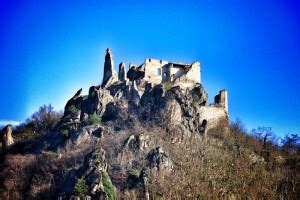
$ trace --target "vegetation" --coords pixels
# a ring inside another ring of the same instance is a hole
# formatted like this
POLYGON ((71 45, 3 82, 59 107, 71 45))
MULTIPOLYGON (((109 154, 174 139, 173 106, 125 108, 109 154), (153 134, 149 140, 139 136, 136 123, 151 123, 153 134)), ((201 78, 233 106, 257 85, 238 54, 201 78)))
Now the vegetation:
POLYGON ((116 193, 115 188, 112 183, 110 178, 107 172, 103 170, 102 172, 101 170, 103 184, 104 190, 104 191, 106 194, 109 200, 115 200, 116 198, 116 193))
POLYGON ((127 172, 128 176, 127 180, 128 182, 129 188, 133 188, 137 186, 140 182, 140 172, 138 170, 130 169, 127 172))
POLYGON ((85 126, 87 125, 91 125, 100 124, 101 122, 101 116, 96 113, 94 113, 90 116, 89 117, 89 118, 83 121, 83 125, 85 126))
MULTIPOLYGON (((147 188, 151 199, 224 199, 228 198, 245 199, 251 198, 262 199, 299 199, 300 193, 300 164, 300 142, 299 135, 295 134, 286 135, 282 140, 273 137, 273 132, 271 128, 259 127, 249 133, 239 119, 230 124, 229 129, 225 123, 214 129, 209 130, 205 138, 193 136, 187 137, 177 127, 165 129, 154 124, 136 124, 130 129, 117 132, 110 128, 111 134, 107 134, 98 141, 88 140, 73 147, 69 146, 56 152, 46 150, 39 154, 21 153, 23 154, 12 153, 6 156, 0 174, 0 190, 8 193, 12 199, 57 199, 57 188, 63 188, 62 184, 64 179, 75 169, 79 169, 84 163, 85 156, 93 149, 97 147, 103 148, 108 166, 108 171, 101 171, 103 188, 104 192, 109 199, 140 199, 144 198, 144 189, 140 176, 140 172, 146 164, 145 157, 151 149, 160 146, 171 157, 175 169, 170 173, 166 171, 151 171, 148 178, 149 184, 147 188), (142 133, 148 136, 150 140, 149 147, 141 151, 137 150, 124 149, 124 144, 130 135, 138 135, 142 133)), ((88 194, 84 179, 80 178, 76 182, 73 193, 81 197, 88 194)), ((100 157, 95 157, 94 160, 100 160, 100 157)))
POLYGON ((75 196, 80 197, 80 199, 84 199, 87 193, 88 189, 87 185, 86 184, 84 179, 83 178, 79 178, 79 180, 78 178, 74 187, 74 192, 75 196))
POLYGON ((171 88, 175 85, 171 82, 167 82, 163 84, 164 89, 167 91, 171 89, 173 89, 171 88))
POLYGON ((77 111, 76 107, 73 105, 69 106, 67 109, 67 113, 76 113, 77 111))
POLYGON ((14 135, 15 135, 21 139, 28 139, 47 134, 48 132, 52 130, 62 117, 62 112, 58 112, 54 111, 52 105, 51 104, 47 105, 40 106, 39 110, 34 113, 34 114, 23 123, 17 127, 14 131, 14 135))

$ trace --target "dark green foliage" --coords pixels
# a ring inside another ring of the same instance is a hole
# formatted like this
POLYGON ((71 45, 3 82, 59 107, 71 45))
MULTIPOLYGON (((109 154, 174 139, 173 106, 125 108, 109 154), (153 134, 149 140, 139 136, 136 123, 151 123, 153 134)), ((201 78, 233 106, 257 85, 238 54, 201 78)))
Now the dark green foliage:
POLYGON ((109 200, 115 200, 116 198, 116 193, 115 188, 112 183, 110 177, 106 171, 101 171, 103 184, 104 190, 104 191, 106 194, 109 200))
POLYGON ((140 182, 140 172, 138 170, 130 169, 127 172, 128 176, 127 180, 129 187, 129 188, 133 188, 137 186, 140 182))
POLYGON ((78 178, 74 187, 74 194, 82 199, 84 199, 85 195, 86 197, 87 191, 88 189, 84 179, 83 178, 79 178, 79 180, 78 178))
POLYGON ((87 125, 91 125, 100 124, 101 122, 101 116, 96 113, 94 113, 90 116, 89 117, 89 118, 83 121, 83 125, 85 126, 87 125))
POLYGON ((69 106, 67 109, 67 113, 73 113, 77 112, 77 110, 75 106, 73 105, 69 106))

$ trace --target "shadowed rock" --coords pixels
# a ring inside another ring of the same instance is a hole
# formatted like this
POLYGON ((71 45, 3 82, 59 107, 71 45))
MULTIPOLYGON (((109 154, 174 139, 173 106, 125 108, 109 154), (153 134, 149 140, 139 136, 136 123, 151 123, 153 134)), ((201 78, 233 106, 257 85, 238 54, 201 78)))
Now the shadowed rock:
POLYGON ((157 147, 157 148, 150 151, 147 157, 148 163, 149 161, 148 166, 152 169, 160 171, 163 170, 170 171, 174 168, 173 163, 167 154, 163 151, 161 147, 157 147))
POLYGON ((125 67, 125 63, 121 62, 119 65, 119 70, 118 77, 120 81, 125 81, 126 79, 125 67))

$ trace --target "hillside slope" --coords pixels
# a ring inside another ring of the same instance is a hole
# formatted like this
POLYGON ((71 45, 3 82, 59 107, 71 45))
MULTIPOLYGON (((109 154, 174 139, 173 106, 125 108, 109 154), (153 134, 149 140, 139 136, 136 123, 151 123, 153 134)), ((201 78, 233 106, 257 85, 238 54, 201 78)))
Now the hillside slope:
POLYGON ((92 199, 246 199, 295 199, 299 197, 299 174, 295 172, 299 169, 299 159, 290 160, 274 146, 263 147, 259 141, 247 135, 239 123, 230 125, 227 112, 220 104, 207 105, 207 93, 201 84, 196 84, 192 87, 187 88, 172 83, 153 85, 141 81, 137 83, 124 81, 111 83, 105 87, 95 86, 91 87, 88 95, 82 96, 80 90, 67 102, 63 116, 54 128, 45 135, 32 139, 22 145, 15 144, 6 153, 1 173, 1 193, 3 199, 61 199, 79 198, 83 199, 88 196, 92 199))

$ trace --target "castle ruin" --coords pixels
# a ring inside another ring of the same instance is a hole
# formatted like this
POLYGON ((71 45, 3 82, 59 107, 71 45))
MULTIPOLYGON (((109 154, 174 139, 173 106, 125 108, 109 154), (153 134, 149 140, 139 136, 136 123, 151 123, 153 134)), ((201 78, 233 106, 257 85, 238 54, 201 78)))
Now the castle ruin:
POLYGON ((85 121, 95 114, 101 116, 101 121, 113 121, 117 119, 128 120, 128 124, 133 114, 139 120, 157 122, 167 121, 170 126, 179 127, 184 133, 189 134, 197 133, 205 135, 207 130, 215 127, 224 121, 228 122, 229 117, 228 112, 228 96, 226 90, 222 90, 216 95, 212 104, 208 104, 208 96, 201 82, 201 70, 199 62, 194 62, 190 64, 177 63, 154 59, 146 59, 144 63, 138 66, 129 63, 129 69, 126 73, 125 67, 125 63, 120 62, 118 74, 114 69, 114 62, 111 49, 107 49, 105 57, 103 79, 102 84, 90 87, 88 95, 82 96, 82 88, 67 102, 61 124, 75 130, 77 129, 80 122, 85 121))
MULTIPOLYGON (((106 51, 102 87, 106 87, 115 81, 130 81, 133 85, 137 82, 143 81, 154 85, 168 83, 172 83, 176 86, 178 85, 185 88, 192 87, 196 84, 201 84, 201 71, 200 62, 196 61, 191 64, 187 64, 178 62, 170 62, 163 60, 149 58, 145 59, 144 63, 138 66, 131 64, 129 65, 129 69, 127 73, 125 71, 125 63, 121 62, 119 66, 118 78, 114 70, 114 63, 111 49, 109 47, 106 51)), ((227 90, 222 90, 214 97, 214 105, 218 107, 223 107, 227 113, 228 111, 228 107, 227 90)))

